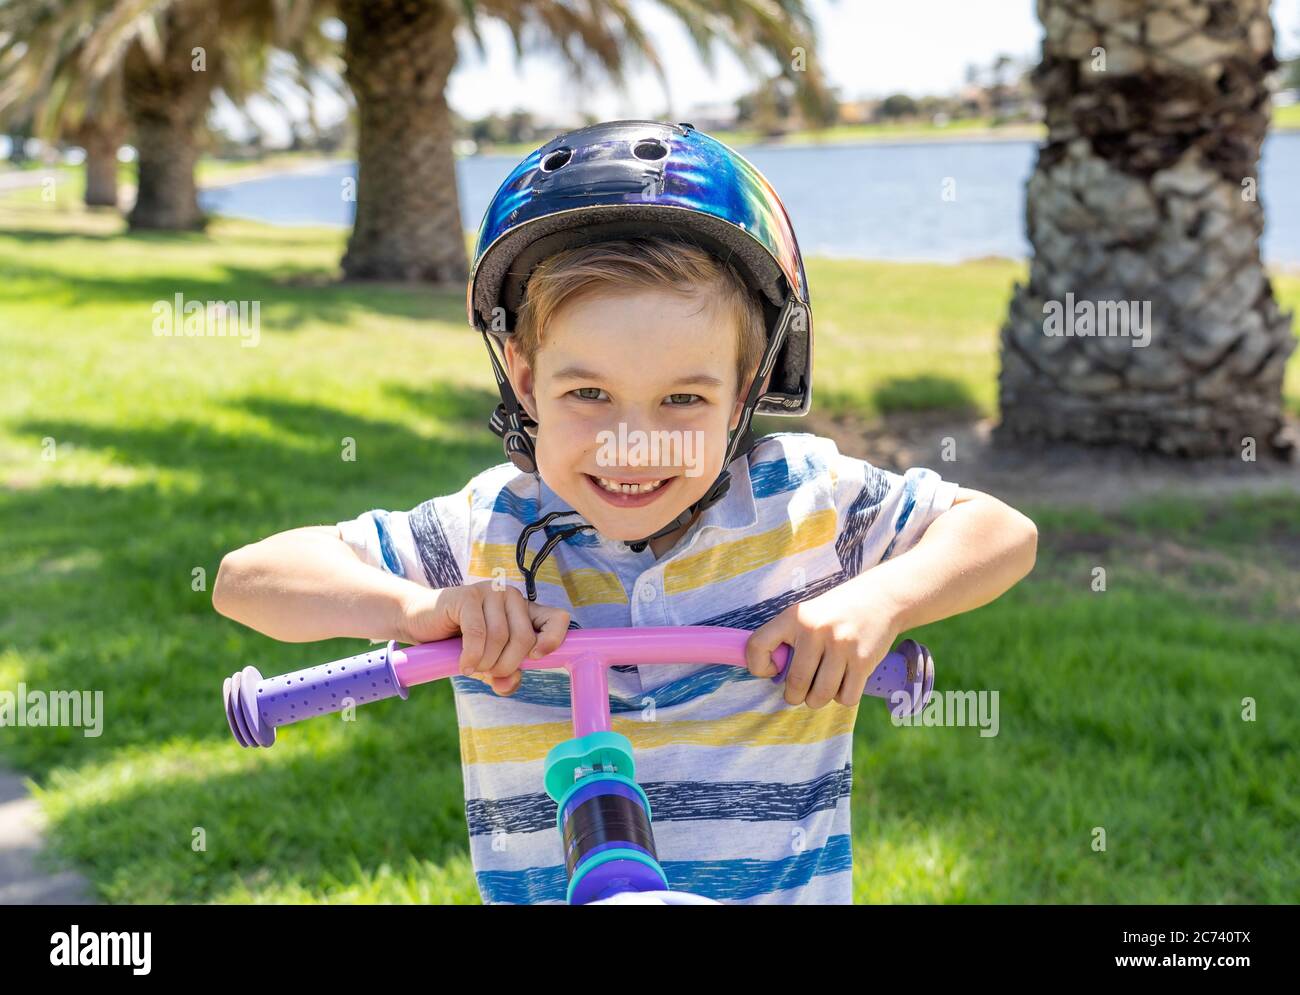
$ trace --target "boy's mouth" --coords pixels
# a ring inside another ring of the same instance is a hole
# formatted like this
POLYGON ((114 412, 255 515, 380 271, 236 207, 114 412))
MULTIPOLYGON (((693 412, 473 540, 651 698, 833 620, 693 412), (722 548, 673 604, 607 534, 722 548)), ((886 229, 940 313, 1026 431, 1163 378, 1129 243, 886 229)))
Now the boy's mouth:
POLYGON ((584 473, 592 489, 604 500, 615 507, 624 508, 642 507, 656 501, 662 493, 672 487, 677 477, 629 479, 602 477, 584 473))

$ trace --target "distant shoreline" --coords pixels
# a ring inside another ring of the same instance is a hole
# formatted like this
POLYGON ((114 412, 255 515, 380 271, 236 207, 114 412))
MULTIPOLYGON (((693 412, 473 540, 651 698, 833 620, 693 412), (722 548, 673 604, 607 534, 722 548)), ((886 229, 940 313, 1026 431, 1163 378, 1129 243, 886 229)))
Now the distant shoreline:
MULTIPOLYGON (((784 136, 765 138, 749 132, 707 131, 710 135, 732 147, 774 149, 834 146, 841 147, 880 145, 1041 142, 1047 138, 1047 128, 1041 124, 1023 124, 998 127, 931 127, 875 132, 849 133, 828 137, 823 133, 810 131, 794 132, 784 136)), ((532 142, 497 144, 460 158, 500 155, 523 156, 542 146, 549 138, 532 142)), ((1271 126, 1268 135, 1300 134, 1300 124, 1288 124, 1271 126)))
MULTIPOLYGON (((847 147, 862 145, 881 145, 984 142, 1008 142, 1041 141, 1046 135, 1046 129, 1041 124, 995 128, 929 128, 878 133, 846 134, 835 137, 824 137, 816 132, 797 132, 784 136, 767 138, 743 132, 705 131, 710 135, 727 144, 737 148, 760 147, 770 149, 830 146, 847 147)), ((532 142, 493 145, 472 155, 525 155, 545 144, 546 139, 532 142)))
MULTIPOLYGON (((355 157, 350 155, 343 156, 321 156, 290 162, 269 161, 264 163, 249 164, 246 168, 234 168, 225 170, 209 179, 200 178, 198 184, 203 189, 212 189, 259 179, 323 171, 338 164, 355 162, 355 157)), ((224 165, 228 160, 213 160, 224 165)))

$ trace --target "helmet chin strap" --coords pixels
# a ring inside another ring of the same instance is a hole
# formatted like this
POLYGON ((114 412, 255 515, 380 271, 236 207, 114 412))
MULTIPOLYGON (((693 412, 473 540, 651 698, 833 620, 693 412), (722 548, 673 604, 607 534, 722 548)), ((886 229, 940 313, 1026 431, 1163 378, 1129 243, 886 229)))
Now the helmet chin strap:
MULTIPOLYGON (((623 542, 635 552, 642 552, 652 541, 689 526, 707 509, 723 499, 730 487, 729 466, 734 459, 749 452, 755 443, 750 424, 763 385, 774 365, 796 308, 796 300, 792 295, 786 301, 748 391, 737 426, 730 434, 721 472, 704 496, 685 509, 666 525, 644 539, 623 542)), ((488 421, 492 431, 503 438, 506 455, 522 472, 537 474, 533 440, 527 429, 538 425, 521 406, 491 344, 486 329, 482 331, 502 400, 488 421)), ((537 530, 544 529, 556 518, 579 515, 575 510, 552 512, 522 529, 516 550, 516 562, 525 582, 528 600, 536 601, 536 574, 541 564, 557 544, 578 532, 596 527, 586 522, 561 528, 549 535, 529 567, 524 562, 529 537, 537 530)))

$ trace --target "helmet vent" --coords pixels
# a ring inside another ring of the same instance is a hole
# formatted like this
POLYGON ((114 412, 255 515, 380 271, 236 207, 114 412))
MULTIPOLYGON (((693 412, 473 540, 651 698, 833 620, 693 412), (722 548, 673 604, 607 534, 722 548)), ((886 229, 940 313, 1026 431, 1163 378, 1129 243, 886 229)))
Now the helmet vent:
POLYGON ((541 171, 546 173, 553 172, 562 167, 570 161, 573 153, 571 149, 566 148, 562 148, 551 152, 545 156, 541 163, 541 171))
POLYGON ((658 139, 643 139, 638 141, 633 145, 632 152, 635 157, 644 161, 656 161, 665 157, 668 152, 666 145, 658 139))

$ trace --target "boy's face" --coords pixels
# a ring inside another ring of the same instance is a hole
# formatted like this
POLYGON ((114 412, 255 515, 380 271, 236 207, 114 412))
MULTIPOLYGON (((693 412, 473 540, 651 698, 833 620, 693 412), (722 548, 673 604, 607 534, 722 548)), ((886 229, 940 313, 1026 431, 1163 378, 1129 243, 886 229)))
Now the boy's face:
MULTIPOLYGON (((508 374, 522 405, 539 424, 536 449, 539 472, 548 485, 606 538, 637 541, 653 533, 704 495, 721 471, 729 432, 738 425, 744 396, 736 383, 737 331, 704 295, 684 296, 673 291, 639 290, 585 295, 559 308, 544 333, 532 368, 506 340, 508 374), (599 480, 660 484, 652 491, 637 493, 611 492, 599 480)), ((684 528, 651 544, 657 555, 672 546, 684 528)))

